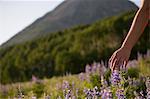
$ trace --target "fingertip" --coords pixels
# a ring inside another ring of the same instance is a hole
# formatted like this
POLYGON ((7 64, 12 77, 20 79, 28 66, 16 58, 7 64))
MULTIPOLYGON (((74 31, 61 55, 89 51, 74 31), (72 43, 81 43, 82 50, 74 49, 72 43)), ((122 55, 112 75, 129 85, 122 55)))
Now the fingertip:
POLYGON ((129 61, 124 61, 124 66, 126 67, 128 62, 129 61))
POLYGON ((112 67, 114 71, 116 65, 117 59, 115 58, 112 64, 112 67))

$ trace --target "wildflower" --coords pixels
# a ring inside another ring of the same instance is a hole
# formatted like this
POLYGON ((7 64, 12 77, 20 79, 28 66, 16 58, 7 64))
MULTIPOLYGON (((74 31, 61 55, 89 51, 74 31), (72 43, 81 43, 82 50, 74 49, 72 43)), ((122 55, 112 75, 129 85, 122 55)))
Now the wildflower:
POLYGON ((133 85, 133 79, 128 76, 128 82, 130 86, 133 85))
POLYGON ((119 84, 121 79, 120 74, 118 70, 114 70, 111 76, 112 85, 118 85, 119 84))
POLYGON ((92 68, 88 63, 85 68, 85 72, 88 74, 91 74, 92 68))
POLYGON ((84 73, 80 73, 79 75, 79 79, 82 81, 84 81, 86 79, 84 73))
POLYGON ((100 98, 105 99, 113 99, 111 90, 109 89, 111 88, 107 88, 107 89, 102 90, 102 97, 100 98))
POLYGON ((95 73, 97 73, 97 65, 93 65, 92 67, 92 71, 93 75, 95 73))
POLYGON ((68 81, 63 81, 62 88, 63 89, 69 89, 70 86, 68 81))
POLYGON ((125 99, 124 90, 125 89, 119 89, 116 91, 116 95, 118 99, 125 99))
POLYGON ((96 96, 100 96, 101 94, 99 91, 97 86, 96 85, 93 89, 93 94, 96 96))
POLYGON ((150 91, 148 91, 147 94, 147 99, 150 99, 150 91))
POLYGON ((48 95, 44 97, 46 98, 44 99, 50 99, 50 96, 48 95))
POLYGON ((136 60, 131 60, 133 61, 129 61, 126 67, 132 68, 136 68, 134 67, 138 66, 138 61, 136 60))
POLYGON ((67 94, 65 95, 65 99, 70 99, 71 97, 71 90, 67 90, 67 94))
POLYGON ((147 99, 150 99, 150 77, 148 77, 146 81, 147 93, 147 99))
POLYGON ((18 90, 18 99, 20 99, 24 98, 24 96, 21 90, 21 87, 19 83, 18 90))
POLYGON ((150 91, 150 77, 147 77, 146 82, 147 91, 150 91))
POLYGON ((94 91, 90 89, 84 89, 84 91, 83 91, 85 94, 87 98, 88 99, 93 99, 94 97, 94 91))
POLYGON ((101 85, 102 83, 103 87, 107 87, 108 85, 107 81, 104 79, 104 76, 101 76, 101 85))

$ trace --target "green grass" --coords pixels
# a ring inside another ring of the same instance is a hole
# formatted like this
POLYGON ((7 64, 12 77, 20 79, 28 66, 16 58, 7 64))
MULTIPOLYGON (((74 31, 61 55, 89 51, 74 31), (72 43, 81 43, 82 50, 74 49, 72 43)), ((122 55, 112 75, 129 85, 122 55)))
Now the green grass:
MULTIPOLYGON (((18 94, 22 93, 25 95, 25 99, 28 99, 34 96, 38 97, 38 99, 45 99, 44 97, 47 95, 51 96, 51 99, 55 99, 59 97, 64 97, 64 93, 63 90, 62 85, 66 80, 69 84, 69 88, 64 89, 65 91, 70 90, 71 90, 73 94, 76 94, 77 89, 78 91, 78 98, 76 99, 84 99, 85 97, 85 93, 82 91, 86 88, 90 88, 91 89, 95 87, 96 86, 100 87, 99 88, 104 85, 101 80, 99 75, 96 75, 99 73, 92 73, 92 75, 88 75, 88 77, 87 78, 87 73, 83 73, 85 80, 81 80, 79 77, 80 74, 73 75, 69 74, 64 76, 57 77, 53 77, 50 79, 48 79, 46 78, 37 82, 31 82, 33 81, 19 83, 9 84, 1 86, 0 95, 0 99, 8 99, 8 97, 11 98, 18 97, 18 94)), ((150 76, 150 57, 145 57, 147 58, 142 58, 138 60, 131 61, 133 67, 130 67, 130 65, 127 72, 126 70, 126 75, 123 76, 125 77, 129 77, 140 82, 140 85, 133 86, 129 86, 128 81, 123 80, 121 83, 124 84, 124 88, 126 89, 126 96, 127 96, 131 98, 132 97, 133 99, 134 95, 130 93, 134 93, 132 92, 136 90, 137 91, 145 90, 145 81, 143 81, 142 82, 141 77, 147 78, 147 76, 150 76), (134 63, 136 62, 137 64, 134 63)), ((110 73, 108 69, 107 68, 107 73, 106 71, 103 75, 106 80, 109 81, 110 73)), ((114 91, 117 89, 113 89, 113 86, 112 89, 114 91)), ((109 86, 111 86, 110 84, 109 86)))

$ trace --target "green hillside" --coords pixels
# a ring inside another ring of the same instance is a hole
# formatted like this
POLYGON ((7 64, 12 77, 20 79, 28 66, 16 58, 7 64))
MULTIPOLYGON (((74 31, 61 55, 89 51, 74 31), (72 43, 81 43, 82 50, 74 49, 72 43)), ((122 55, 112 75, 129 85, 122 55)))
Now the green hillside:
MULTIPOLYGON (((80 26, 70 29, 53 33, 46 37, 32 41, 2 49, 0 51, 0 65, 1 75, 0 79, 1 83, 8 83, 22 81, 27 81, 31 79, 32 75, 34 75, 40 78, 47 77, 51 77, 55 75, 62 75, 66 73, 66 72, 70 72, 74 74, 85 70, 84 69, 85 64, 89 63, 93 63, 93 61, 107 60, 115 49, 119 47, 125 36, 128 31, 132 21, 135 14, 134 12, 130 12, 114 17, 108 18, 101 21, 97 21, 96 23, 89 25, 80 26)), ((135 58, 136 56, 137 51, 143 52, 144 53, 149 47, 150 49, 150 43, 148 27, 147 27, 144 34, 142 36, 140 40, 134 48, 132 52, 131 58, 135 58)))

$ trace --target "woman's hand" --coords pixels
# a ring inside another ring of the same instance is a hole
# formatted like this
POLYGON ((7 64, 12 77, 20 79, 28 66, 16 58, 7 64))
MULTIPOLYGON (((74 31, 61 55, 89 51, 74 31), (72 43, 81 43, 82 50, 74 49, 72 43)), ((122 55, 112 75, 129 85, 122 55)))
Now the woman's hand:
POLYGON ((120 48, 114 52, 110 59, 109 60, 109 64, 112 71, 118 69, 119 71, 121 65, 123 69, 124 68, 125 68, 128 62, 130 56, 131 50, 131 49, 123 47, 120 48))
POLYGON ((150 10, 150 5, 149 7, 150 1, 150 0, 142 0, 142 4, 140 8, 137 12, 135 16, 129 31, 123 43, 121 48, 120 48, 116 51, 114 52, 109 61, 110 68, 113 70, 116 69, 120 69, 120 66, 126 67, 128 60, 130 56, 131 50, 138 40, 140 36, 141 36, 143 32, 145 27, 146 27, 148 23, 149 15, 147 14, 150 10))

